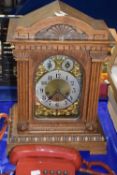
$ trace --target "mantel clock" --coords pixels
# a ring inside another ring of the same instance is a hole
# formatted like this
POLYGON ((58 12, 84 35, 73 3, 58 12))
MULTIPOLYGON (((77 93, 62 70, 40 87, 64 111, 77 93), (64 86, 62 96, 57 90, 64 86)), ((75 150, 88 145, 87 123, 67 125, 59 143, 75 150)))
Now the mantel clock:
POLYGON ((78 148, 80 150, 90 150, 91 153, 104 153, 106 149, 106 141, 98 119, 97 109, 100 83, 100 75, 102 67, 102 63, 106 60, 111 59, 111 50, 114 46, 115 42, 111 34, 106 25, 103 21, 99 21, 89 17, 75 9, 62 2, 56 1, 50 4, 21 17, 11 19, 9 24, 7 40, 13 44, 15 49, 13 50, 14 58, 17 63, 17 76, 18 98, 18 102, 12 107, 11 112, 12 122, 9 131, 9 137, 8 141, 9 151, 14 145, 27 143, 32 144, 44 144, 65 145, 78 148))

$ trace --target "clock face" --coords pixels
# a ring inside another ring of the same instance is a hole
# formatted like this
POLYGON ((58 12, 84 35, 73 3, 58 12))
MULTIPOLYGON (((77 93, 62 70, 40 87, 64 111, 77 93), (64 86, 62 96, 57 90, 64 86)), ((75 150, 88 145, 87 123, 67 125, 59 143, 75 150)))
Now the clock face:
POLYGON ((68 72, 66 72, 62 70, 55 70, 47 73, 43 76, 40 79, 37 83, 36 86, 36 96, 40 103, 49 108, 54 109, 62 109, 66 108, 74 103, 78 98, 80 91, 80 86, 77 80, 73 75, 68 72))
POLYGON ((81 95, 82 83, 82 72, 79 64, 74 60, 73 59, 63 55, 57 55, 46 59, 43 63, 38 66, 38 69, 36 73, 36 76, 35 81, 36 79, 35 88, 35 116, 39 118, 40 117, 53 117, 51 116, 58 117, 62 117, 67 117, 79 115, 79 104, 81 95))

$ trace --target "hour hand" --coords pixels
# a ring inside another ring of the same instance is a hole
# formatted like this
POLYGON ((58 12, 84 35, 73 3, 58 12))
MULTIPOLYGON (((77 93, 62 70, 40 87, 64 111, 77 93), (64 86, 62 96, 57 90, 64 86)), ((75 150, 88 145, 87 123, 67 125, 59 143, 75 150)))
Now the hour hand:
POLYGON ((46 94, 48 98, 48 100, 51 100, 57 92, 55 91, 51 94, 48 92, 46 92, 46 94))

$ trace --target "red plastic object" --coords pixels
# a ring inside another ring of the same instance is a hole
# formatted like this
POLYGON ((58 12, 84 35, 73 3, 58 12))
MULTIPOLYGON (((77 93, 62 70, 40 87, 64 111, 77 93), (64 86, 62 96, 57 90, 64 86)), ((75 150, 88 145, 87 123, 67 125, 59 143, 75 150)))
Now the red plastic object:
POLYGON ((73 164, 69 161, 50 158, 23 158, 25 159, 21 159, 18 163, 16 169, 16 175, 46 175, 44 174, 53 175, 75 175, 75 168, 74 164, 73 164))
POLYGON ((23 145, 21 146, 17 146, 11 151, 10 156, 10 160, 12 164, 17 164, 16 169, 16 175, 41 175, 45 174, 66 175, 74 175, 76 170, 86 174, 87 173, 91 175, 115 175, 115 173, 105 164, 101 162, 88 162, 82 159, 79 152, 72 148, 68 148, 60 146, 40 145, 23 145), (103 173, 95 171, 91 168, 94 166, 99 166, 104 168, 107 172, 108 173, 103 173), (85 168, 80 167, 82 166, 83 164, 85 168))
POLYGON ((8 115, 5 113, 0 113, 0 119, 2 119, 3 117, 4 121, 3 126, 0 132, 0 139, 1 141, 3 137, 5 132, 6 132, 7 126, 8 128, 9 119, 8 115))
POLYGON ((12 151, 10 155, 10 162, 13 164, 17 164, 18 160, 22 160, 20 159, 27 157, 34 158, 35 156, 35 158, 39 157, 48 158, 63 159, 70 161, 72 161, 74 165, 76 170, 80 168, 82 164, 82 159, 79 152, 78 153, 75 149, 71 148, 68 148, 60 146, 44 145, 23 145, 21 146, 16 146, 12 151))

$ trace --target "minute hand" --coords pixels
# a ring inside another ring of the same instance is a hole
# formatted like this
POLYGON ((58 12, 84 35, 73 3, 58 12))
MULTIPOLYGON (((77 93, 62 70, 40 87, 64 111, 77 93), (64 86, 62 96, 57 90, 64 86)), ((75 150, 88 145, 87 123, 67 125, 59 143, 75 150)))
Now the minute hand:
POLYGON ((67 98, 67 96, 60 92, 62 91, 58 90, 59 93, 72 104, 72 101, 67 98))

